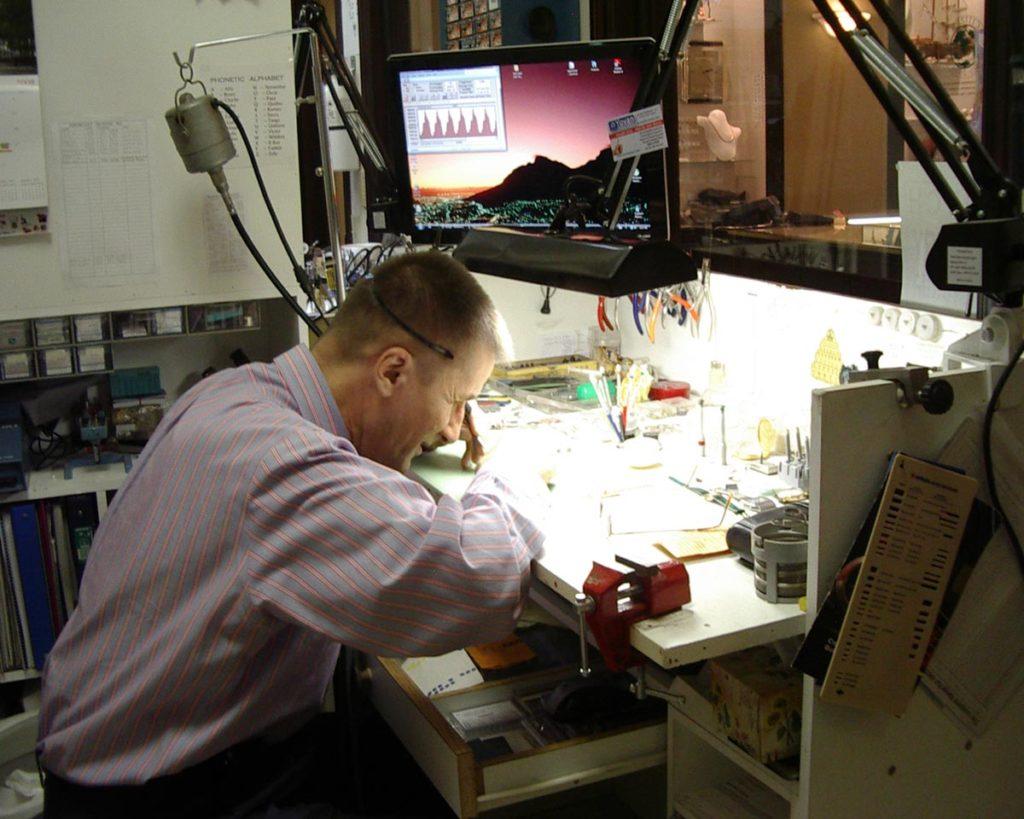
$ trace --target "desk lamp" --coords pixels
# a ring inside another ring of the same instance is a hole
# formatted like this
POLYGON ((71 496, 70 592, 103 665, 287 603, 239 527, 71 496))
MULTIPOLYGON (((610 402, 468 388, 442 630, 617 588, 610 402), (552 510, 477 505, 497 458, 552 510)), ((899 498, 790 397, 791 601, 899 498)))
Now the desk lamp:
MULTIPOLYGON (((563 233, 567 219, 564 210, 557 215, 548 234, 533 234, 503 227, 472 228, 454 251, 454 256, 475 272, 605 296, 620 296, 652 288, 697 279, 697 269, 692 257, 672 242, 664 240, 628 243, 617 240, 612 236, 640 157, 616 162, 587 207, 602 226, 603 238, 595 243, 563 233)), ((640 84, 635 105, 639 109, 660 103, 675 68, 675 60, 688 34, 702 0, 674 0, 668 13, 656 60, 649 66, 640 84)), ((582 203, 577 196, 571 202, 571 208, 578 209, 582 203)))
MULTIPOLYGON (((897 21, 885 0, 868 0, 891 41, 914 68, 925 87, 909 74, 902 60, 887 49, 852 0, 812 0, 827 23, 958 222, 943 227, 925 262, 930 280, 941 290, 983 293, 1005 308, 1020 308, 1024 291, 1024 220, 1022 216, 1021 187, 998 167, 925 59, 897 21), (966 202, 954 192, 904 113, 904 102, 915 112, 926 133, 966 193, 966 202), (853 24, 841 25, 834 2, 848 15, 853 24)), ((1014 339, 1019 343, 1021 335, 1018 310, 1016 333, 1000 333, 999 347, 974 350, 982 357, 1008 363, 1014 339)), ((997 313, 1007 329, 1014 323, 1005 311, 997 313)), ((1024 18, 1018 3, 1013 13, 1024 18)))
MULTIPOLYGON (((1024 351, 1024 221, 1020 186, 997 166, 924 58, 896 20, 885 0, 868 0, 898 51, 907 58, 925 84, 924 89, 907 71, 903 63, 886 48, 852 0, 838 0, 855 25, 843 26, 829 0, 812 0, 955 217, 958 223, 943 226, 925 262, 929 277, 938 289, 986 294, 1000 306, 985 316, 981 329, 950 346, 945 361, 981 364, 988 374, 990 398, 985 413, 982 432, 983 463, 990 497, 1024 571, 1024 551, 1000 500, 992 460, 991 437, 993 417, 1001 394, 1024 351), (888 93, 885 83, 916 112, 925 130, 965 191, 968 200, 962 202, 939 172, 936 163, 906 119, 903 109, 888 93)), ((1016 53, 1012 57, 1015 111, 1011 112, 1019 123, 1024 105, 1024 46, 1020 35, 1024 32, 1024 5, 1012 3, 1005 22, 1015 34, 1016 53)))

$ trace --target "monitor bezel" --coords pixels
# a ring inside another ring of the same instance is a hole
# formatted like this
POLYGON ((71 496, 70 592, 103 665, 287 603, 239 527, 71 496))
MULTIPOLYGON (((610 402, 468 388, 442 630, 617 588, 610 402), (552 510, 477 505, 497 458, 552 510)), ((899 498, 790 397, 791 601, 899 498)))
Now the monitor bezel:
MULTIPOLYGON (((415 225, 406 138, 403 117, 399 76, 402 71, 431 70, 517 63, 523 64, 610 58, 620 56, 636 58, 641 67, 641 80, 650 71, 657 58, 657 43, 649 37, 567 42, 447 51, 422 52, 392 55, 388 58, 389 120, 392 156, 399 188, 395 227, 412 238, 413 243, 455 244, 461 240, 469 228, 448 228, 436 229, 420 228, 415 225)), ((666 171, 663 151, 641 157, 641 172, 650 178, 649 190, 659 192, 650 202, 651 221, 650 238, 664 238, 668 236, 666 171)), ((630 231, 631 239, 649 238, 630 231)))

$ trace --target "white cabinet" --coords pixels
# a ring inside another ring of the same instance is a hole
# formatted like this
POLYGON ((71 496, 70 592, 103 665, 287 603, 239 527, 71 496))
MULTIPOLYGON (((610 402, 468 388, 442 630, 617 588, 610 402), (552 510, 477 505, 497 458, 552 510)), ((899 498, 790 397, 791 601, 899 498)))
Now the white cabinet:
MULTIPOLYGON (((906 712, 900 719, 822 702, 813 681, 805 677, 799 781, 789 782, 733 746, 720 733, 707 705, 680 681, 672 689, 683 698, 674 700, 669 713, 669 814, 686 815, 685 796, 706 786, 733 780, 753 785, 766 802, 765 814, 795 817, 950 817, 1019 815, 1024 801, 1024 782, 1020 779, 1019 740, 1024 731, 1024 692, 1019 691, 984 735, 972 738, 961 732, 919 685, 906 712)), ((889 454, 897 449, 920 458, 935 458, 963 420, 980 411, 986 399, 984 374, 977 370, 945 374, 955 390, 956 402, 947 415, 931 416, 918 407, 900 408, 893 383, 874 382, 815 391, 812 401, 811 504, 808 574, 808 611, 815 611, 845 558, 878 490, 889 454)), ((1002 404, 1020 406, 1024 377, 1018 377, 1016 398, 1011 387, 1002 404)))

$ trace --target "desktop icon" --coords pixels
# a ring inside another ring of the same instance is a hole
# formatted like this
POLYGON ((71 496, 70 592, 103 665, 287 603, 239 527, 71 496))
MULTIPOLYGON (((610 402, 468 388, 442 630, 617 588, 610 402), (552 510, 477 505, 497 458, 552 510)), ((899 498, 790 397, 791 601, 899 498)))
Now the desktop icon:
POLYGON ((598 71, 599 69, 597 60, 592 59, 590 62, 590 70, 593 71, 598 71))

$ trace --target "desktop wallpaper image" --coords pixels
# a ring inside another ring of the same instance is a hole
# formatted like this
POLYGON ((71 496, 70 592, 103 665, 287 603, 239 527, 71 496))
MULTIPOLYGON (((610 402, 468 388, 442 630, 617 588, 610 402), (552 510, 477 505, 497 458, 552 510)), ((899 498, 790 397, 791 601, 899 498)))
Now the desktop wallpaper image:
MULTIPOLYGON (((613 72, 613 59, 600 59, 595 72, 589 60, 576 61, 576 76, 569 76, 568 62, 520 64, 520 77, 514 77, 513 65, 500 66, 501 103, 507 147, 505 151, 428 153, 409 156, 410 175, 417 226, 426 228, 489 223, 546 228, 563 200, 563 186, 569 175, 582 174, 603 178, 611 163, 607 121, 630 110, 642 69, 635 60, 621 59, 622 73, 613 72)), ((646 199, 635 194, 628 199, 621 222, 648 226, 646 199)), ((484 127, 484 121, 471 120, 469 127, 484 127)), ((437 129, 437 120, 427 126, 437 129)))

